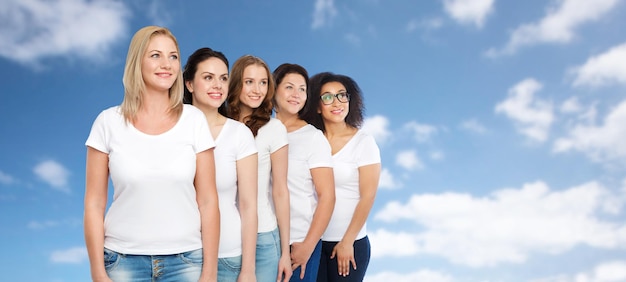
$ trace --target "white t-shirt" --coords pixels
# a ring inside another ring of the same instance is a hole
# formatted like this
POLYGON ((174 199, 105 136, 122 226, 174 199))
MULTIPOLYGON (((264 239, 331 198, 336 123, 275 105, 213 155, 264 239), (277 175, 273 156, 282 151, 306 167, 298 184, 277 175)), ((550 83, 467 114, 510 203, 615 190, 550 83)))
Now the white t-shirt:
POLYGON ((288 186, 290 194, 290 244, 294 242, 301 242, 304 240, 312 222, 313 215, 317 206, 317 196, 310 170, 314 168, 325 167, 332 167, 331 147, 322 132, 311 125, 307 124, 301 128, 292 132, 288 133, 289 150, 288 167, 288 186))
POLYGON ((272 117, 269 122, 260 128, 255 139, 258 152, 258 232, 268 232, 277 228, 277 221, 275 213, 275 209, 273 204, 271 184, 271 154, 288 144, 287 132, 282 122, 272 117))
MULTIPOLYGON (((343 237, 351 221, 360 198, 359 183, 359 167, 379 163, 381 163, 380 152, 374 138, 360 130, 345 144, 344 147, 332 156, 334 168, 335 191, 336 201, 332 216, 328 226, 322 238, 325 241, 340 241, 343 237)), ((365 223, 356 238, 357 240, 366 236, 366 225, 365 223)))
POLYGON ((241 219, 237 204, 237 171, 236 162, 257 152, 254 138, 248 127, 241 123, 231 119, 227 119, 222 129, 216 139, 215 157, 216 173, 216 182, 219 201, 220 217, 220 235, 218 257, 222 258, 238 256, 242 254, 242 234, 241 219))
POLYGON ((119 106, 109 108, 100 113, 93 124, 86 145, 107 154, 109 159, 109 170, 114 189, 113 200, 104 220, 104 247, 125 254, 151 255, 174 254, 202 248, 200 215, 197 204, 194 183, 196 168, 196 154, 215 146, 205 118, 201 111, 191 105, 184 105, 179 121, 168 131, 158 135, 148 135, 138 130, 130 123, 126 123, 119 106))

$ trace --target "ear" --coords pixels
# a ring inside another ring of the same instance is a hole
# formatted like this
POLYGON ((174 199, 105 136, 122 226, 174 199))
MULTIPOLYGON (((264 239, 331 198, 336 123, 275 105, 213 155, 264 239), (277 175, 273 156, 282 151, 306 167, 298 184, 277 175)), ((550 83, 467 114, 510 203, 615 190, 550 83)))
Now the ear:
POLYGON ((185 85, 188 91, 192 93, 193 93, 193 89, 191 81, 185 81, 185 85))

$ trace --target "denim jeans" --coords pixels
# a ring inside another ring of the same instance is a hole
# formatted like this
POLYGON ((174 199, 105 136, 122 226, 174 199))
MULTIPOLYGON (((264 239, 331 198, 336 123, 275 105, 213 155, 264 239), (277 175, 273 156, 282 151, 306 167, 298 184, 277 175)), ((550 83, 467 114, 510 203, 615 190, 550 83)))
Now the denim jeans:
POLYGON ((274 282, 277 280, 278 272, 278 264, 281 254, 279 231, 277 227, 274 231, 258 233, 257 237, 256 256, 256 276, 257 282, 274 282))
POLYGON ((237 256, 235 257, 218 258, 218 262, 217 281, 220 282, 236 282, 241 271, 242 263, 242 256, 237 256))
POLYGON ((332 242, 322 241, 322 250, 318 276, 317 281, 320 282, 336 282, 340 281, 345 282, 359 282, 363 281, 369 263, 371 251, 369 239, 366 235, 364 238, 355 241, 353 245, 354 247, 354 256, 357 268, 356 271, 351 264, 349 274, 345 277, 338 274, 337 256, 330 260, 333 249, 337 244, 339 242, 332 242))
POLYGON ((171 255, 133 255, 123 254, 104 248, 104 263, 107 274, 114 282, 145 282, 150 282, 152 281, 159 282, 192 281, 197 282, 201 274, 203 258, 202 249, 171 255))
POLYGON ((299 267, 294 270, 290 282, 313 282, 317 281, 318 268, 319 268, 321 252, 322 241, 320 240, 317 244, 311 256, 307 262, 306 266, 304 279, 300 279, 302 267, 299 267))

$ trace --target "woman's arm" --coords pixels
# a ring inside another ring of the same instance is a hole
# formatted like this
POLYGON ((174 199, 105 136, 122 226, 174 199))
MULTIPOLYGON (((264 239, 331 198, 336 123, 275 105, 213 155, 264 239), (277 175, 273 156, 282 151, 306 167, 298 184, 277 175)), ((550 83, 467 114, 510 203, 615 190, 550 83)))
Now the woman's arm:
POLYGON ((277 281, 280 281, 282 276, 284 282, 289 281, 292 274, 289 243, 290 237, 290 204, 288 187, 287 182, 288 160, 288 146, 287 144, 270 155, 272 176, 272 196, 278 224, 281 250, 281 256, 279 261, 279 265, 277 281))
POLYGON ((91 147, 88 146, 86 160, 86 188, 84 202, 84 235, 90 263, 91 277, 93 281, 111 281, 107 275, 104 266, 104 217, 107 203, 108 191, 108 179, 109 175, 108 166, 108 155, 91 147))
POLYGON ((219 242, 220 226, 220 218, 216 185, 214 154, 214 149, 212 148, 196 154, 196 171, 194 183, 196 190, 196 198, 201 220, 201 231, 203 251, 203 263, 200 281, 217 281, 217 262, 219 242))
POLYGON ((256 153, 237 161, 237 189, 238 205, 241 218, 242 231, 242 265, 240 274, 237 281, 256 281, 255 271, 256 253, 256 242, 258 230, 257 200, 258 180, 258 156, 256 153))
POLYGON ((348 227, 341 241, 334 248, 331 255, 331 260, 337 254, 337 259, 339 275, 347 276, 349 272, 351 262, 355 270, 357 267, 354 257, 354 242, 356 237, 366 221, 374 202, 377 190, 381 168, 381 164, 378 163, 359 167, 359 192, 360 198, 348 227))
POLYGON ((334 208, 335 198, 334 176, 332 167, 318 167, 310 170, 318 198, 318 202, 313 217, 311 225, 303 242, 301 243, 293 243, 291 256, 292 258, 292 270, 298 266, 302 266, 301 275, 301 279, 303 279, 307 262, 328 225, 334 208))

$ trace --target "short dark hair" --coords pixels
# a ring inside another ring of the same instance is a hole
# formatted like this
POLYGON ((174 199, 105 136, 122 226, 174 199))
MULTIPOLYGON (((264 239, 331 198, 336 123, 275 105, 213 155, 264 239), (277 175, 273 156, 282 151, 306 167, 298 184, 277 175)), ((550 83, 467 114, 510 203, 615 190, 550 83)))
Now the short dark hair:
POLYGON ((345 119, 346 123, 350 126, 358 128, 362 125, 364 112, 365 111, 361 89, 353 79, 345 75, 337 74, 330 72, 322 72, 311 77, 307 93, 307 100, 311 102, 306 104, 301 114, 301 118, 313 125, 320 130, 325 131, 325 127, 321 116, 318 112, 320 105, 320 100, 321 90, 324 85, 330 82, 337 82, 342 84, 346 89, 350 96, 349 107, 349 111, 345 119))
MULTIPOLYGON (((273 77, 275 82, 276 88, 280 84, 286 75, 291 73, 300 75, 304 78, 307 89, 309 84, 309 78, 307 70, 303 67, 301 65, 289 63, 283 63, 276 68, 273 73, 273 77)), ((299 111, 299 116, 303 112, 304 108, 299 111)), ((276 106, 275 96, 273 102, 276 106)), ((306 101, 305 104, 306 107, 306 101)), ((299 117, 302 118, 302 116, 299 117)))
MULTIPOLYGON (((229 63, 226 57, 222 52, 216 51, 212 49, 207 47, 202 47, 204 48, 197 49, 194 53, 190 55, 184 68, 183 75, 183 81, 185 82, 193 80, 198 68, 198 65, 208 59, 214 57, 219 59, 225 63, 228 71, 229 63)), ((184 91, 183 102, 186 104, 192 104, 192 93, 184 85, 184 91)))

